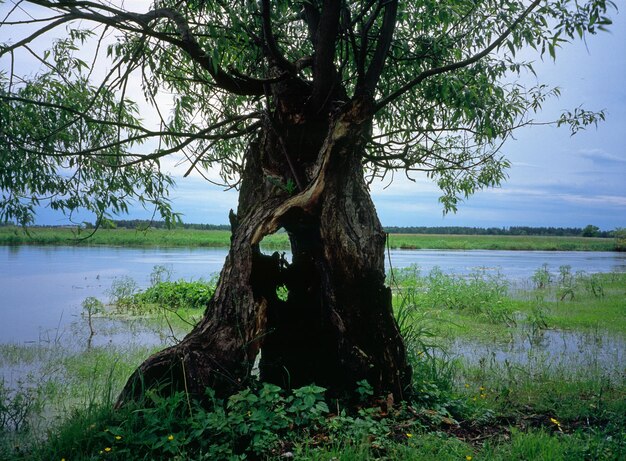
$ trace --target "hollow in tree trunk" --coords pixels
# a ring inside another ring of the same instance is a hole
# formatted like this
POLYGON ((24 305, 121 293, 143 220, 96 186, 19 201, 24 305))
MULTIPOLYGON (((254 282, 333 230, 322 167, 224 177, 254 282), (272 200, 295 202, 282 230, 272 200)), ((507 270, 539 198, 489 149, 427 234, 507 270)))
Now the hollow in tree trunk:
POLYGON ((231 213, 231 245, 214 294, 203 318, 181 342, 148 358, 132 375, 120 397, 119 404, 137 396, 147 386, 165 382, 169 389, 185 390, 196 395, 202 395, 206 387, 212 387, 220 395, 231 394, 247 384, 253 373, 253 366, 259 354, 260 379, 289 389, 312 383, 326 387, 333 396, 354 389, 357 381, 366 379, 378 393, 392 392, 400 400, 411 379, 404 345, 392 312, 391 291, 385 284, 384 260, 385 237, 363 177, 362 160, 364 145, 371 134, 371 110, 366 101, 358 100, 344 105, 325 120, 308 121, 287 109, 277 111, 267 119, 259 136, 247 150, 237 213, 231 213), (288 262, 278 253, 264 255, 259 246, 261 239, 281 228, 287 231, 291 243, 292 261, 288 262))

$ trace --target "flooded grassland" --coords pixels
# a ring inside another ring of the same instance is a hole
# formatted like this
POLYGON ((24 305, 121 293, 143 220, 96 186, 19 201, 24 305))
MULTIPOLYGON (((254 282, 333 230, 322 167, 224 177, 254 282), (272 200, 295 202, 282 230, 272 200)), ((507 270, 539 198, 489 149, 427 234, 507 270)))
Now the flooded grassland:
MULTIPOLYGON (((599 425, 622 424, 626 418, 626 277, 619 264, 606 272, 586 272, 566 264, 559 266, 538 265, 524 273, 513 263, 508 276, 500 274, 497 262, 480 260, 476 266, 457 256, 452 269, 442 270, 430 258, 423 261, 425 267, 410 264, 405 253, 399 252, 395 259, 400 262, 389 271, 389 282, 394 294, 394 309, 409 349, 418 390, 423 393, 424 405, 434 404, 440 391, 453 396, 490 425, 552 426, 557 430, 575 429, 591 418, 603 418, 599 425)), ((31 326, 8 328, 0 342, 0 397, 2 401, 0 423, 6 444, 18 446, 28 439, 45 437, 46 431, 65 421, 76 410, 112 402, 131 371, 151 353, 178 341, 201 316, 213 286, 212 276, 186 275, 187 281, 179 280, 175 267, 185 261, 178 252, 164 265, 125 253, 124 263, 143 268, 138 280, 119 270, 120 261, 98 252, 106 267, 77 259, 74 269, 82 278, 82 284, 60 283, 72 297, 56 320, 56 327, 32 327, 52 322, 55 316, 37 316, 37 306, 22 311, 31 326), (89 271, 79 264, 93 265, 89 271)), ((40 287, 33 295, 36 302, 54 304, 55 299, 46 299, 45 284, 62 277, 58 268, 49 275, 31 271, 29 280, 42 279, 40 287)), ((17 265, 12 270, 13 277, 26 277, 27 267, 17 265)), ((191 260, 201 260, 195 252, 191 260)))

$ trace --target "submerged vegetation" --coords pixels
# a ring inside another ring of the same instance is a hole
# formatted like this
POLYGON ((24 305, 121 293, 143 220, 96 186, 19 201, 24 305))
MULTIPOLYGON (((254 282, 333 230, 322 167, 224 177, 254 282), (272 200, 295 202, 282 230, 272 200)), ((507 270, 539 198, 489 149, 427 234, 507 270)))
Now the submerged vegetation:
MULTIPOLYGON (((25 231, 21 228, 5 226, 0 228, 0 245, 22 245, 26 244, 49 245, 70 245, 74 244, 145 247, 212 247, 229 248, 231 233, 227 230, 175 229, 152 229, 144 230, 122 228, 114 229, 100 229, 94 235, 90 229, 77 230, 69 228, 32 227, 25 231)), ((387 235, 389 248, 410 249, 441 249, 464 250, 486 249, 493 250, 532 250, 555 251, 609 251, 620 250, 623 246, 623 239, 612 238, 562 236, 504 235, 404 234, 391 233, 387 235)), ((263 238, 263 245, 269 249, 290 249, 287 233, 278 232, 263 238)))
MULTIPOLYGON (((626 349, 626 273, 593 274, 574 273, 565 265, 556 270, 545 264, 525 283, 514 283, 495 273, 479 272, 463 277, 435 269, 424 275, 417 266, 392 271, 389 278, 397 318, 406 341, 414 374, 408 402, 397 405, 390 396, 376 396, 366 381, 359 382, 354 393, 339 399, 327 399, 323 388, 313 385, 297 389, 283 389, 261 382, 224 400, 208 389, 203 402, 191 400, 184 393, 162 396, 150 391, 144 400, 114 411, 112 404, 127 375, 153 350, 161 348, 134 343, 116 347, 105 342, 86 348, 68 349, 59 344, 1 345, 0 367, 22 371, 17 380, 0 382, 0 459, 23 460, 246 459, 360 460, 365 459, 499 460, 520 459, 570 460, 623 459, 626 454, 626 377, 623 366, 626 349)), ((115 279, 105 300, 87 299, 84 304, 84 323, 106 318, 139 321, 172 340, 200 317, 215 283, 204 281, 172 281, 166 266, 155 266, 149 288, 140 291, 130 278, 115 279)), ((107 335, 96 326, 95 337, 107 335)))

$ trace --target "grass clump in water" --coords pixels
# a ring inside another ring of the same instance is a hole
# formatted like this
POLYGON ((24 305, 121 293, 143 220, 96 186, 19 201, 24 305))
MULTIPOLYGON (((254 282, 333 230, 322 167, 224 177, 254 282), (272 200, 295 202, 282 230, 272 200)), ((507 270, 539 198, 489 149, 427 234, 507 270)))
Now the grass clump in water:
POLYGON ((474 271, 468 276, 463 276, 447 274, 437 267, 433 268, 427 276, 421 276, 416 265, 395 272, 395 279, 402 296, 410 296, 413 303, 423 311, 450 310, 479 316, 491 323, 514 324, 511 307, 507 297, 509 284, 500 274, 488 274, 483 271, 474 271))
MULTIPOLYGON (((140 290, 136 281, 130 277, 126 276, 116 278, 107 292, 109 299, 109 306, 113 306, 113 311, 105 312, 105 315, 119 314, 140 315, 149 315, 164 310, 170 311, 195 310, 205 309, 213 295, 215 285, 214 281, 207 281, 203 280, 189 281, 182 280, 170 281, 171 272, 166 266, 158 265, 153 268, 150 278, 151 285, 146 290, 140 290)), ((98 309, 101 314, 103 309, 98 309)), ((91 305, 95 302, 90 300, 91 305)))

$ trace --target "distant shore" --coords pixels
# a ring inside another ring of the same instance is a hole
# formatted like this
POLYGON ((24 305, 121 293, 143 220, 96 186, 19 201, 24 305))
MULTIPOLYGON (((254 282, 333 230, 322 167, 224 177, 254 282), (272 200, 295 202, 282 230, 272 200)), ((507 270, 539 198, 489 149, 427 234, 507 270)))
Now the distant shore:
MULTIPOLYGON (((130 229, 100 229, 92 235, 90 230, 82 230, 78 233, 75 229, 67 228, 33 227, 26 232, 18 227, 0 227, 0 245, 96 245, 142 247, 228 247, 230 242, 230 232, 225 230, 165 229, 134 230, 130 229)), ((616 241, 612 238, 536 236, 453 235, 420 234, 388 234, 389 248, 396 249, 486 250, 564 251, 615 251, 616 241)), ((288 235, 284 232, 268 236, 262 242, 263 246, 270 249, 289 249, 288 235)))

